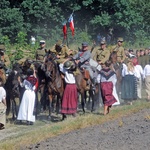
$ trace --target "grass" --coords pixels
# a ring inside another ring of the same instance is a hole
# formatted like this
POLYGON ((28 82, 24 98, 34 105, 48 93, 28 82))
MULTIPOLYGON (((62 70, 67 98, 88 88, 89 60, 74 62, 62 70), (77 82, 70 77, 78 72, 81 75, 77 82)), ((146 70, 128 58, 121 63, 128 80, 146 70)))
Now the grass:
MULTIPOLYGON (((11 125, 16 129, 14 129, 17 133, 17 129, 19 130, 18 134, 4 141, 1 141, 0 145, 0 149, 3 150, 13 150, 20 149, 20 147, 29 146, 29 145, 37 143, 46 139, 52 137, 65 133, 67 133, 73 130, 76 130, 84 128, 95 125, 102 124, 108 121, 112 121, 113 120, 118 119, 118 127, 122 127, 123 125, 122 117, 124 116, 128 116, 141 110, 145 108, 150 108, 150 103, 149 103, 144 100, 139 100, 135 102, 132 106, 126 105, 114 107, 111 110, 110 114, 105 116, 101 115, 98 113, 96 114, 88 113, 84 115, 79 115, 75 118, 71 118, 71 117, 66 120, 62 122, 61 122, 46 124, 40 121, 36 121, 35 125, 33 126, 21 126, 11 125)), ((146 119, 150 119, 150 114, 146 113, 148 114, 143 114, 146 119)), ((11 128, 10 124, 7 125, 11 128)), ((102 109, 99 110, 102 111, 102 109)))

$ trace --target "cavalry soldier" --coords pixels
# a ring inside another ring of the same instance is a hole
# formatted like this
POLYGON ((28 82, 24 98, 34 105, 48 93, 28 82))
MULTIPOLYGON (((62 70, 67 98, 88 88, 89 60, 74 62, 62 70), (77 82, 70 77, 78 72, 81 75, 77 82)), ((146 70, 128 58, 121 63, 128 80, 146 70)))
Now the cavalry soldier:
POLYGON ((123 41, 123 38, 118 38, 118 39, 117 43, 118 41, 117 45, 112 47, 111 53, 115 51, 116 53, 117 51, 117 61, 119 64, 124 62, 125 58, 126 58, 124 49, 122 45, 123 41))
POLYGON ((40 47, 37 49, 35 58, 36 58, 37 61, 43 62, 46 54, 47 52, 46 47, 45 49, 46 43, 44 40, 41 40, 40 43, 40 47))
POLYGON ((93 83, 93 90, 95 89, 94 84, 95 86, 96 78, 95 80, 93 72, 92 67, 91 67, 89 62, 91 58, 91 53, 89 49, 88 51, 88 44, 87 42, 83 42, 82 44, 82 48, 81 51, 80 51, 75 55, 74 55, 73 59, 74 59, 76 64, 77 64, 79 68, 82 68, 89 71, 90 78, 92 83, 93 83))
POLYGON ((2 43, 0 46, 0 75, 2 79, 3 84, 5 84, 6 80, 6 77, 4 69, 8 68, 10 65, 10 61, 8 55, 7 55, 3 52, 5 52, 5 47, 2 43))
POLYGON ((57 63, 59 64, 64 62, 67 58, 69 56, 72 54, 72 50, 71 50, 66 46, 68 45, 62 44, 62 41, 58 41, 52 48, 50 51, 55 54, 57 59, 56 60, 57 63))
POLYGON ((100 46, 100 48, 98 49, 96 58, 99 64, 103 65, 107 60, 109 60, 110 55, 110 51, 107 49, 106 45, 106 41, 101 41, 100 46))
POLYGON ((10 60, 7 54, 5 54, 5 47, 2 43, 2 45, 0 45, 0 59, 4 64, 7 69, 9 67, 11 63, 10 64, 10 60))

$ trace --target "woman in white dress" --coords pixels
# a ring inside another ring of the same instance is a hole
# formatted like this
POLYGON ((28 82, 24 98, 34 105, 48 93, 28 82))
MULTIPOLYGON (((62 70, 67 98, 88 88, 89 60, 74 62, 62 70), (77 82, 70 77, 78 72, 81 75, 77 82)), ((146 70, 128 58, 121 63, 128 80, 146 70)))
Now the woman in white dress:
POLYGON ((33 115, 34 108, 35 102, 35 91, 37 87, 36 86, 38 81, 36 77, 33 76, 33 71, 34 70, 30 69, 27 71, 28 75, 28 76, 23 82, 22 84, 19 76, 18 81, 19 81, 21 86, 24 87, 25 87, 25 89, 21 102, 19 109, 19 111, 17 119, 22 121, 23 120, 27 121, 27 125, 33 125, 33 122, 35 122, 35 115, 33 115))

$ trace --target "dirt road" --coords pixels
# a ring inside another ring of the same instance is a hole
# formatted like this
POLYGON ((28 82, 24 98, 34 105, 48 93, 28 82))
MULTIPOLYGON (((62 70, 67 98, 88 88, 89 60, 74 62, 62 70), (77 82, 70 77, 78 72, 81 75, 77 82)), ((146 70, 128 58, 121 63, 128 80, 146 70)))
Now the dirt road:
POLYGON ((47 149, 54 150, 119 150, 149 150, 150 148, 150 109, 144 109, 137 113, 127 117, 124 117, 120 119, 114 121, 110 121, 104 124, 90 127, 85 129, 78 130, 52 138, 50 138, 45 141, 38 143, 35 145, 31 145, 27 147, 22 148, 22 150, 28 150, 26 149, 35 150, 49 150, 47 149))

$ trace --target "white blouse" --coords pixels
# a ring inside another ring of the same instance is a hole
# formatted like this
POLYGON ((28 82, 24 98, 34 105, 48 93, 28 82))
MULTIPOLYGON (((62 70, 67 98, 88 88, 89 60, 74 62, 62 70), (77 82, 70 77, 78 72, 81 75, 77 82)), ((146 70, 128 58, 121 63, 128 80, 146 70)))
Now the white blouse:
POLYGON ((6 92, 4 88, 2 87, 0 87, 0 102, 2 102, 6 97, 6 92))
POLYGON ((149 64, 145 66, 144 69, 143 74, 143 78, 146 78, 146 76, 150 76, 150 65, 149 64))
POLYGON ((75 84, 75 78, 73 74, 72 73, 68 73, 68 72, 63 66, 63 64, 60 64, 59 67, 61 72, 65 74, 65 78, 64 78, 66 83, 71 84, 75 84))
POLYGON ((139 72, 136 68, 135 66, 133 72, 132 71, 128 71, 127 65, 123 63, 122 75, 123 77, 127 75, 133 75, 137 77, 138 78, 140 78, 139 73, 139 72))

